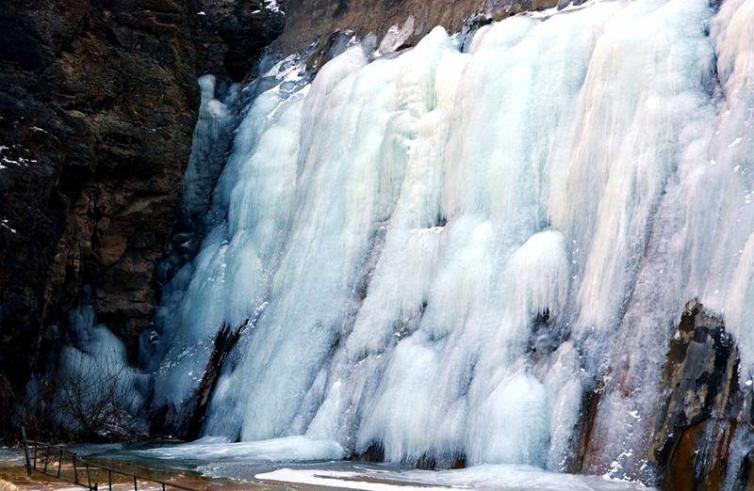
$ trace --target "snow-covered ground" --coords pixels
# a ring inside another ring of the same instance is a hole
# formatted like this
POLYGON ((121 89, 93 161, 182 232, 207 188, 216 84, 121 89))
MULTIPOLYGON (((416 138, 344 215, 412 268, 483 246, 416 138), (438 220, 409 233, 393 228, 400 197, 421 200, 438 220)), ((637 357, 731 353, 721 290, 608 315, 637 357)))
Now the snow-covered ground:
POLYGON ((342 471, 322 469, 293 469, 285 468, 270 472, 257 474, 256 478, 264 481, 301 484, 372 491, 393 490, 414 490, 419 491, 457 489, 478 489, 560 491, 614 491, 648 489, 637 484, 597 477, 580 476, 548 472, 525 466, 503 465, 482 465, 465 469, 441 471, 423 471, 419 470, 395 471, 372 469, 357 469, 350 471, 342 471))

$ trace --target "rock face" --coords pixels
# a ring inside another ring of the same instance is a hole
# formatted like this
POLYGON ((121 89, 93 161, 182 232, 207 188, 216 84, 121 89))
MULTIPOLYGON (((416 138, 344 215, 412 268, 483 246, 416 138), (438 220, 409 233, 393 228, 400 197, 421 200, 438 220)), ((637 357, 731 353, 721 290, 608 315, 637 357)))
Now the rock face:
MULTIPOLYGON (((754 489, 754 473, 751 468, 754 457, 754 431, 750 383, 741 386, 739 379, 739 353, 734 339, 726 330, 722 318, 705 310, 702 304, 695 300, 687 304, 669 344, 656 404, 648 416, 653 422, 648 431, 648 440, 638 456, 648 470, 642 478, 662 489, 709 491, 754 489)), ((571 472, 604 473, 603 444, 596 434, 595 421, 604 393, 604 380, 585 396, 579 426, 580 439, 574 463, 570 468, 571 472)))
POLYGON ((193 37, 197 44, 198 53, 202 58, 200 70, 222 76, 226 72, 233 80, 241 80, 247 76, 255 61, 267 45, 281 34, 285 25, 286 0, 278 0, 274 2, 267 0, 183 0, 187 5, 191 6, 193 37))
POLYGON ((98 322, 104 322, 127 342, 133 355, 139 333, 151 323, 158 294, 154 271, 175 226, 178 192, 189 153, 198 102, 197 76, 210 70, 226 81, 243 79, 262 49, 282 31, 284 16, 279 9, 269 9, 263 0, 213 2, 208 0, 86 0, 71 2, 59 0, 8 0, 0 11, 0 326, 0 385, 9 389, 0 393, 0 410, 22 395, 29 372, 46 364, 53 338, 65 336, 67 314, 87 290, 96 310, 98 322))
POLYGON ((285 31, 273 45, 284 50, 301 49, 307 43, 323 38, 333 32, 349 29, 364 34, 371 32, 382 38, 393 25, 406 30, 405 45, 413 45, 435 26, 442 25, 450 32, 460 31, 467 20, 475 13, 486 15, 497 20, 523 11, 536 10, 558 6, 563 7, 572 3, 582 3, 582 0, 481 0, 288 0, 288 19, 285 31))
POLYGON ((721 319, 706 312, 698 302, 693 301, 688 304, 671 343, 662 383, 664 391, 657 408, 657 423, 654 440, 648 459, 657 466, 663 489, 706 490, 724 489, 727 478, 734 489, 749 489, 753 478, 750 466, 752 451, 744 449, 740 456, 733 444, 736 435, 749 441, 752 433, 750 392, 748 397, 739 390, 738 370, 739 356, 734 341, 726 331, 721 319))

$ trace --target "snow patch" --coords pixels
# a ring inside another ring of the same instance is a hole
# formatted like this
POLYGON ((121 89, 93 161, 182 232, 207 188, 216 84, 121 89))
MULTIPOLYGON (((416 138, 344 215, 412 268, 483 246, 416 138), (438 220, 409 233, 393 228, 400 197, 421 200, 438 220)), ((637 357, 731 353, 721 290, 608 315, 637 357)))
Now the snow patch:
POLYGON ((257 474, 255 478, 266 481, 374 491, 393 490, 409 490, 414 491, 480 488, 505 490, 534 489, 545 491, 611 491, 648 489, 640 484, 590 477, 546 472, 533 467, 521 466, 483 465, 460 470, 440 471, 389 471, 385 470, 343 471, 308 469, 281 469, 271 472, 257 474))

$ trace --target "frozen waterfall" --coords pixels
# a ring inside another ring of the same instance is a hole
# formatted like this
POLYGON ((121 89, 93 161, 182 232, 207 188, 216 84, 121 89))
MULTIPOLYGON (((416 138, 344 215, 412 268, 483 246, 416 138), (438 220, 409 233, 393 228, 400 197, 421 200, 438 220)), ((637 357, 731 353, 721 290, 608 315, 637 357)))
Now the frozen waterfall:
MULTIPOLYGON (((413 462, 427 455, 449 464, 462 455, 469 464, 496 463, 529 464, 562 471, 572 455, 583 395, 607 370, 605 411, 595 424, 615 473, 637 471, 650 417, 669 339, 686 301, 695 297, 722 314, 742 349, 742 380, 750 378, 754 360, 754 187, 754 0, 726 0, 718 10, 706 0, 593 0, 578 8, 512 17, 481 28, 468 40, 435 27, 415 48, 383 56, 356 42, 322 68, 309 84, 288 58, 267 73, 273 85, 261 91, 244 110, 227 163, 217 183, 200 253, 171 280, 159 312, 159 339, 151 362, 155 372, 154 407, 178 406, 194 397, 220 328, 248 324, 223 369, 210 405, 204 435, 254 441, 299 434, 314 440, 333 440, 354 454, 380 447, 386 460, 413 462)), ((214 129, 231 123, 222 103, 212 99, 211 80, 203 80, 204 118, 216 118, 214 129)))

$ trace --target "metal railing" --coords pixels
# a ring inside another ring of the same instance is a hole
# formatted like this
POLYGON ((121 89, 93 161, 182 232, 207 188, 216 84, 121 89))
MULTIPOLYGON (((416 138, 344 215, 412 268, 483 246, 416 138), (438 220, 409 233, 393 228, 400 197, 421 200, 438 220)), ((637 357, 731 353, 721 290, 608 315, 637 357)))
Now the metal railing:
POLYGON ((104 489, 112 490, 114 485, 120 485, 133 483, 133 490, 138 491, 140 481, 156 484, 164 491, 168 489, 175 489, 189 491, 198 491, 188 487, 138 475, 132 472, 128 472, 90 461, 69 450, 65 446, 42 442, 28 439, 25 429, 21 427, 26 470, 29 477, 35 472, 80 486, 93 491, 104 489), (126 482, 113 482, 113 475, 128 477, 126 482))

